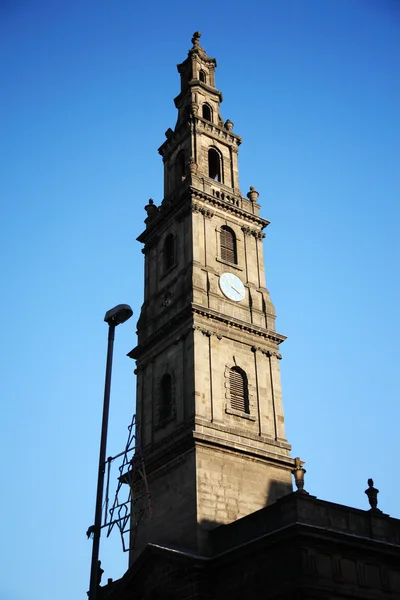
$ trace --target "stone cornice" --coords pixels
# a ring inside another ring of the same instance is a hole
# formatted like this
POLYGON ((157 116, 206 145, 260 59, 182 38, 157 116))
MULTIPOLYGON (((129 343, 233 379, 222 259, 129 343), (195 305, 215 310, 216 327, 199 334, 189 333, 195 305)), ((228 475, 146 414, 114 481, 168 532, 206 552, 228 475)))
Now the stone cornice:
MULTIPOLYGON (((237 330, 245 332, 256 336, 260 339, 269 340, 278 345, 287 339, 287 337, 277 333, 255 325, 218 312, 200 305, 192 304, 183 309, 155 331, 128 353, 127 356, 135 360, 140 358, 149 350, 153 351, 155 346, 160 342, 164 342, 169 334, 172 332, 177 334, 177 339, 181 338, 183 334, 181 330, 178 335, 178 328, 186 321, 187 330, 185 336, 191 330, 199 330, 206 336, 215 335, 218 339, 222 336, 218 333, 211 331, 211 329, 194 324, 192 316, 197 314, 198 315, 217 322, 222 323, 237 330)), ((252 345, 253 351, 258 351, 266 352, 266 350, 258 346, 252 345)), ((270 355, 274 355, 280 358, 279 354, 272 351, 268 351, 270 355)))
POLYGON ((160 341, 164 342, 167 336, 172 332, 176 334, 178 340, 183 334, 178 332, 178 328, 187 320, 187 334, 191 329, 191 317, 192 311, 190 305, 189 305, 171 318, 165 324, 158 328, 128 353, 127 356, 135 360, 140 358, 148 349, 153 350, 160 341))
POLYGON ((182 104, 185 98, 188 94, 188 91, 195 87, 200 87, 207 91, 210 94, 217 97, 221 103, 223 101, 223 97, 222 92, 215 88, 196 79, 191 79, 188 83, 189 88, 177 95, 174 99, 175 108, 179 108, 182 104))
MULTIPOLYGON (((144 231, 137 237, 137 241, 147 244, 155 236, 157 236, 158 231, 165 223, 165 219, 175 215, 178 220, 183 217, 192 212, 202 212, 207 211, 207 216, 211 216, 209 206, 221 209, 235 215, 252 224, 257 225, 263 229, 267 227, 270 222, 236 205, 221 198, 218 198, 198 189, 192 185, 183 190, 179 199, 175 202, 172 200, 162 205, 158 215, 155 216, 144 231), (207 206, 203 210, 199 201, 207 206)), ((250 233, 254 235, 253 230, 248 228, 250 233)), ((242 197, 238 197, 239 202, 242 197)))
POLYGON ((237 152, 238 148, 242 142, 242 138, 238 135, 229 130, 224 127, 211 122, 198 115, 192 115, 187 121, 176 127, 174 132, 170 129, 166 132, 167 138, 158 149, 158 153, 165 159, 169 157, 179 143, 181 143, 184 137, 195 132, 204 132, 218 139, 223 141, 231 146, 233 150, 237 152))
POLYGON ((280 344, 287 339, 286 336, 277 333, 255 325, 223 314, 200 305, 192 304, 192 309, 193 313, 207 318, 213 320, 217 321, 246 332, 272 341, 275 343, 280 344))
POLYGON ((242 138, 238 135, 229 130, 201 117, 197 115, 193 117, 195 124, 201 128, 207 130, 208 133, 212 133, 215 137, 221 138, 233 145, 238 146, 242 143, 242 138))
POLYGON ((238 216, 246 220, 261 226, 261 229, 266 228, 271 222, 258 216, 238 206, 211 195, 201 190, 197 189, 191 185, 190 190, 192 194, 192 198, 196 200, 201 200, 216 207, 221 208, 238 216))
POLYGON ((218 436, 218 430, 214 431, 213 434, 207 433, 201 433, 195 430, 193 436, 197 445, 202 444, 217 447, 224 452, 245 454, 278 465, 282 468, 291 469, 293 466, 293 459, 288 455, 283 454, 283 452, 289 452, 292 447, 288 444, 275 444, 273 440, 264 443, 265 445, 262 449, 242 443, 238 440, 244 439, 237 433, 238 441, 227 440, 218 436), (282 448, 282 452, 278 451, 282 448))

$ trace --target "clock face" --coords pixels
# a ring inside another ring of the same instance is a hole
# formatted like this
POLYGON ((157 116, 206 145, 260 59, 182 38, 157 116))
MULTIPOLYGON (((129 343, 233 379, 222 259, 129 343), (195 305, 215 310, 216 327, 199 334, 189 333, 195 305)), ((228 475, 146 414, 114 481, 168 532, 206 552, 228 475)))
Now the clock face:
POLYGON ((241 301, 245 298, 245 288, 241 280, 235 275, 231 273, 223 273, 220 277, 219 282, 220 288, 224 295, 231 300, 238 302, 241 301))

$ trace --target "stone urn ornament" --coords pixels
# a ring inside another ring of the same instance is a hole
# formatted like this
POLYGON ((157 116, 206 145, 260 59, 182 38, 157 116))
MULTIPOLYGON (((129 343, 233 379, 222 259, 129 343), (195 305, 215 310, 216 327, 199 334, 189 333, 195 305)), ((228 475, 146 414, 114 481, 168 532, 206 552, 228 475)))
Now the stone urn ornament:
POLYGON ((304 476, 306 471, 303 467, 304 462, 298 457, 294 458, 295 463, 295 467, 292 471, 295 480, 295 484, 297 488, 296 493, 309 494, 304 488, 304 476))
POLYGON ((374 487, 374 483, 372 478, 369 478, 367 482, 368 483, 368 487, 365 491, 366 496, 367 495, 369 503, 371 507, 370 511, 371 510, 373 511, 382 512, 377 508, 378 500, 377 498, 379 491, 378 489, 374 487))
POLYGON ((247 192, 247 196, 251 202, 256 203, 259 196, 259 193, 255 190, 254 186, 250 186, 250 189, 248 193, 247 192))

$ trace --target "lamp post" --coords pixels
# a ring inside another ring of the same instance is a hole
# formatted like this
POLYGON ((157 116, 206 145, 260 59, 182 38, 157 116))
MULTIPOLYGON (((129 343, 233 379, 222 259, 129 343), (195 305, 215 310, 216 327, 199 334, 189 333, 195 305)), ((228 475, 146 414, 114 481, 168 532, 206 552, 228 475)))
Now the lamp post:
POLYGON ((88 595, 90 600, 96 600, 99 583, 99 553, 102 511, 104 480, 106 460, 106 450, 109 410, 112 363, 114 339, 115 327, 125 322, 132 316, 133 312, 130 306, 125 304, 120 304, 106 312, 104 320, 109 326, 104 396, 100 447, 96 501, 94 525, 92 529, 93 535, 93 541, 89 591, 88 595))

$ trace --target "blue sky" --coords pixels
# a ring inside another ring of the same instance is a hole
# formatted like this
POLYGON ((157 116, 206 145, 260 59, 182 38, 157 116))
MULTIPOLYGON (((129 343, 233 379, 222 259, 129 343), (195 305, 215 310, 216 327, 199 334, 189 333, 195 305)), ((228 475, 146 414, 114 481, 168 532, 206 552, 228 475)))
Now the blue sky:
MULTIPOLYGON (((136 238, 141 233, 147 198, 162 199, 163 164, 156 151, 176 118, 173 100, 180 90, 176 64, 185 58, 194 30, 202 31, 201 45, 218 60, 217 87, 223 92, 222 117, 231 119, 243 141, 239 158, 242 193, 253 184, 259 192, 263 216, 271 221, 265 244, 267 283, 277 310, 277 330, 289 337, 282 347, 282 377, 287 433, 295 455, 306 461, 306 489, 320 498, 367 509, 366 479, 373 476, 380 491, 380 508, 398 518, 400 485, 394 458, 399 421, 399 202, 400 120, 399 116, 400 4, 397 0, 346 0, 216 1, 208 5, 138 0, 2 1, 0 8, 0 62, 2 89, 0 96, 1 175, 2 339, 1 350, 3 411, 0 423, 2 488, 0 507, 3 515, 0 600, 39 600, 83 598, 88 587, 91 545, 84 533, 93 521, 107 332, 103 319, 105 310, 121 302, 131 303, 136 316, 116 331, 108 456, 122 451, 135 404, 134 363, 124 355, 135 345, 135 324, 143 297, 143 256, 136 238)), ((127 564, 116 534, 100 547, 106 578, 120 576, 127 564)))

